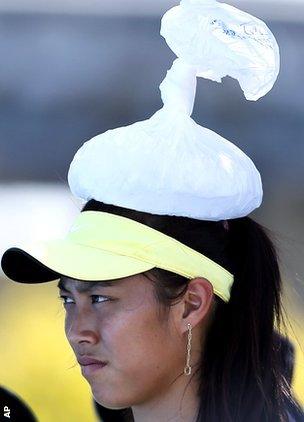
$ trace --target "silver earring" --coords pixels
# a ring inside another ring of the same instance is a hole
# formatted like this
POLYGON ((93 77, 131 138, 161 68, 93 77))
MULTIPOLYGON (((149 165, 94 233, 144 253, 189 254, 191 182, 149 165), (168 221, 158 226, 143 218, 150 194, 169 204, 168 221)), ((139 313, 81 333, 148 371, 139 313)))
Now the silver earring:
POLYGON ((187 350, 187 354, 186 365, 184 368, 184 374, 186 375, 190 375, 191 373, 190 358, 191 347, 192 331, 192 327, 190 323, 187 324, 188 330, 188 335, 187 350))

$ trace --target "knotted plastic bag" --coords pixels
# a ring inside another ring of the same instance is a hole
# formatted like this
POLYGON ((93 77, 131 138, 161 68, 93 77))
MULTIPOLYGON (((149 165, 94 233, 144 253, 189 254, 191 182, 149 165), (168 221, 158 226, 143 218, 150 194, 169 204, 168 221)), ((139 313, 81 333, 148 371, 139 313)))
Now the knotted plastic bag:
POLYGON ((279 58, 278 47, 272 34, 263 22, 231 6, 211 0, 182 0, 180 5, 169 10, 162 18, 161 33, 170 47, 178 57, 160 85, 163 107, 146 120, 108 131, 89 140, 78 150, 71 164, 68 176, 69 184, 73 194, 85 200, 94 199, 103 202, 150 213, 182 216, 214 221, 245 216, 261 204, 263 194, 260 174, 251 159, 236 146, 213 131, 199 125, 191 118, 196 90, 196 76, 220 81, 223 76, 228 75, 237 79, 247 99, 256 100, 270 90, 279 72, 279 58))

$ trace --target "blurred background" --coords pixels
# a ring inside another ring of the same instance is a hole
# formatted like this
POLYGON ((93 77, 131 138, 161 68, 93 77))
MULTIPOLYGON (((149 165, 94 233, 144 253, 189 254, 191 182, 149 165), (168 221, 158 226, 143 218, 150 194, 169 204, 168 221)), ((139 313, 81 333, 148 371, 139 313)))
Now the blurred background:
MULTIPOLYGON (((159 33, 161 17, 166 10, 179 2, 170 0, 85 0, 43 0, 1 0, 0 5, 0 237, 0 256, 8 246, 24 245, 28 241, 60 236, 65 233, 82 204, 69 193, 66 179, 69 165, 77 149, 88 139, 101 132, 148 118, 162 106, 158 87, 175 57, 159 33)), ((252 158, 262 175, 264 190, 264 204, 251 216, 271 230, 280 254, 284 285, 284 307, 290 323, 288 330, 296 350, 296 362, 293 385, 296 397, 304 406, 304 164, 304 119, 303 80, 304 0, 249 1, 230 1, 229 3, 264 20, 277 38, 281 54, 281 72, 275 85, 268 95, 256 102, 246 101, 236 81, 226 77, 222 84, 199 79, 193 117, 198 123, 215 131, 233 142, 252 158)), ((96 420, 89 386, 82 377, 64 335, 63 326, 64 315, 55 284, 36 286, 25 286, 9 282, 1 272, 0 297, 0 362, 0 384, 10 388, 27 402, 41 422, 92 422, 96 420)))

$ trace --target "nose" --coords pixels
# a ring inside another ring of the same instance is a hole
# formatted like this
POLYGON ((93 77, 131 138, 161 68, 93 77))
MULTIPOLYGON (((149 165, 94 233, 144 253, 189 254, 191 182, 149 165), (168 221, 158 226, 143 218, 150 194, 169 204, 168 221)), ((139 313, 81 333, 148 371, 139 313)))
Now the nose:
POLYGON ((77 310, 71 315, 66 319, 65 326, 66 336, 69 342, 73 345, 77 345, 83 343, 94 344, 98 343, 99 339, 99 335, 97 325, 93 315, 89 312, 84 310, 77 310))

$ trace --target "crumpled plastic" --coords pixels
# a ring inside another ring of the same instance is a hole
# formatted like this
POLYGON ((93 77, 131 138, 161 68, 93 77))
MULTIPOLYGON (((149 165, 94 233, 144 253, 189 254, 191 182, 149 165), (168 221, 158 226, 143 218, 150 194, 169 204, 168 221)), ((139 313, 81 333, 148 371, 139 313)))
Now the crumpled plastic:
POLYGON ((238 80, 247 100, 256 100, 265 95, 272 87, 278 75, 280 66, 279 48, 275 38, 265 23, 261 20, 228 4, 220 3, 215 0, 182 0, 179 6, 174 7, 167 11, 162 18, 160 34, 164 37, 168 45, 175 54, 189 65, 197 67, 197 76, 221 82, 221 78, 227 75, 238 80))
POLYGON ((185 113, 164 106, 148 119, 130 125, 107 131, 86 142, 77 152, 71 164, 68 177, 70 187, 74 195, 87 201, 91 199, 128 208, 160 215, 174 215, 214 221, 245 216, 260 205, 262 197, 262 187, 260 175, 251 159, 235 145, 214 132, 195 123, 193 119, 185 113))
POLYGON ((77 152, 70 166, 68 180, 73 195, 85 200, 91 199, 128 208, 155 214, 183 216, 192 218, 215 221, 246 216, 261 204, 263 193, 260 174, 251 159, 234 144, 218 134, 197 124, 191 117, 196 91, 196 80, 197 76, 219 81, 227 75, 237 78, 247 99, 256 100, 270 90, 279 72, 278 46, 272 34, 263 22, 233 7, 211 0, 182 0, 180 5, 169 10, 162 18, 161 33, 177 56, 160 85, 161 96, 164 106, 148 119, 105 132, 84 143, 77 152))

